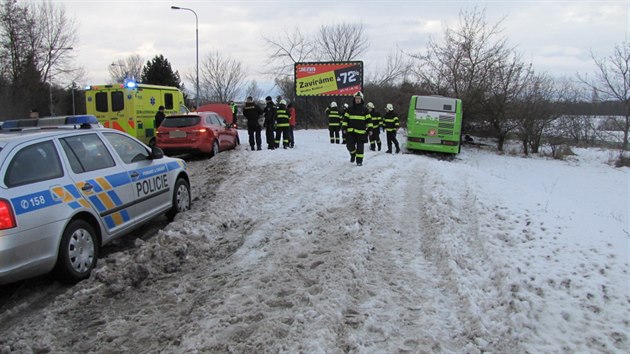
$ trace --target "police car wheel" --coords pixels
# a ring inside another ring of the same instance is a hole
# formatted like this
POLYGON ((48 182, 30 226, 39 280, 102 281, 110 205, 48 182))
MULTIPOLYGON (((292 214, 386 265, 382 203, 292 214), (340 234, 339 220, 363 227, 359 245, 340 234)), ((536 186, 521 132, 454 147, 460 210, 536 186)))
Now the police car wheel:
POLYGON ((211 156, 216 156, 219 152, 219 146, 217 141, 215 141, 214 140, 212 149, 211 154, 211 156))
POLYGON ((68 283, 75 283, 81 280, 88 278, 93 268, 95 267, 98 255, 98 240, 95 232, 92 226, 88 223, 82 220, 74 220, 68 225, 63 234, 60 246, 58 259, 55 271, 57 276, 60 281, 68 283))
POLYGON ((190 209, 191 199, 190 188, 188 182, 183 178, 179 178, 176 182, 173 197, 172 205, 171 209, 167 212, 167 216, 170 221, 174 219, 176 214, 190 209))

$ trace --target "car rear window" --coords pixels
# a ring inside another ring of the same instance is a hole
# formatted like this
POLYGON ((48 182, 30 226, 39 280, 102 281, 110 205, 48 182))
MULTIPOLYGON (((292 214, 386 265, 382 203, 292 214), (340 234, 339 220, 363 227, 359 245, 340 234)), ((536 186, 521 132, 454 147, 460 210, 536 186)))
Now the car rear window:
POLYGON ((200 121, 200 116, 176 116, 174 117, 166 117, 162 123, 161 126, 174 128, 179 127, 186 127, 198 125, 200 121))

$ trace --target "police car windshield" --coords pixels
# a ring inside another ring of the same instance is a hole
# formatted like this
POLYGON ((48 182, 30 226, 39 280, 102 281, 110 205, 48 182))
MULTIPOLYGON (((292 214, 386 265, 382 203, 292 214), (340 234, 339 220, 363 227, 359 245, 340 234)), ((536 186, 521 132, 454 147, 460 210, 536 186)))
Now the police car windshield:
POLYGON ((160 126, 169 127, 186 127, 198 125, 200 121, 200 116, 192 116, 189 115, 185 116, 178 116, 166 117, 160 126))

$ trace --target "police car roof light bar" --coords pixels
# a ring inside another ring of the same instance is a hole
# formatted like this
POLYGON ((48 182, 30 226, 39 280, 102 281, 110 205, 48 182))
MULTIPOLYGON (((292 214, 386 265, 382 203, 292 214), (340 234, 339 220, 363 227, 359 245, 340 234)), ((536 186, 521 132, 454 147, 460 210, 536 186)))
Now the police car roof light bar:
POLYGON ((79 125, 82 128, 89 128, 94 124, 98 125, 99 123, 95 116, 91 115, 77 115, 73 116, 67 116, 49 117, 34 119, 27 119, 7 120, 0 126, 0 130, 4 130, 15 131, 22 130, 25 128, 47 128, 75 126, 79 125))

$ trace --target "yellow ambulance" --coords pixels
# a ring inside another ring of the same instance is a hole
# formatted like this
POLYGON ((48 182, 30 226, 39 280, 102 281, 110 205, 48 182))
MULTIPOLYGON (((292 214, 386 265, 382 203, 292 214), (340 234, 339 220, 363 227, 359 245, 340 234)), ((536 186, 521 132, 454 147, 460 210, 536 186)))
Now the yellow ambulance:
POLYGON ((155 128, 154 119, 159 106, 164 106, 166 115, 177 113, 184 113, 189 112, 184 103, 183 93, 175 87, 141 84, 132 81, 128 81, 123 84, 92 85, 85 87, 86 113, 95 116, 104 127, 116 129, 125 132, 149 145, 153 145, 155 141, 155 128))

